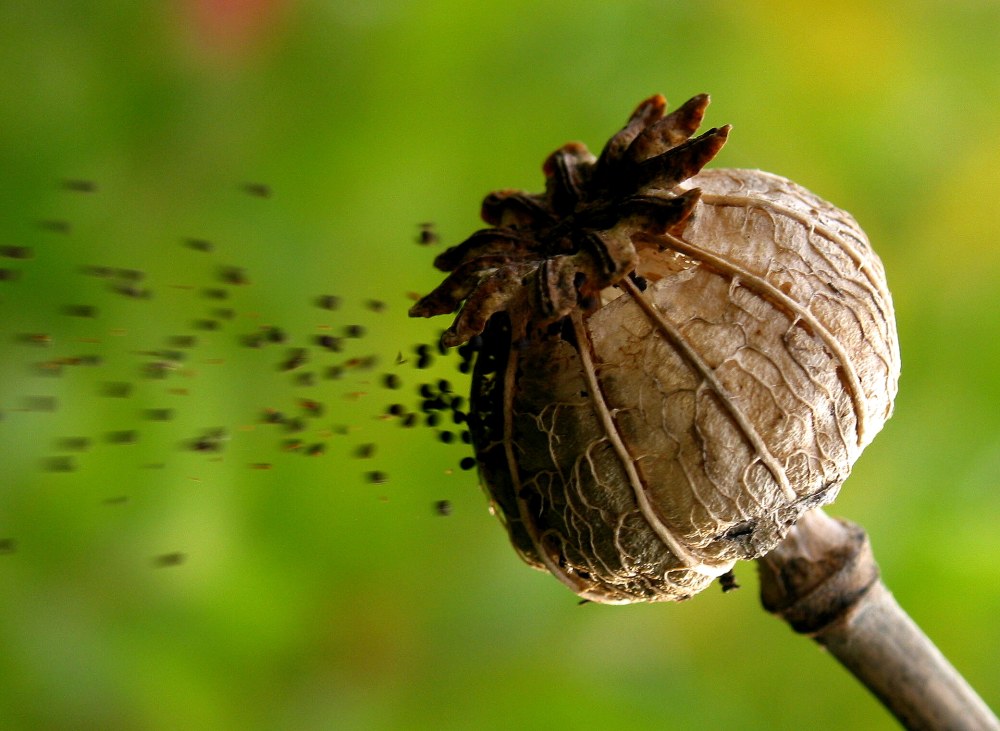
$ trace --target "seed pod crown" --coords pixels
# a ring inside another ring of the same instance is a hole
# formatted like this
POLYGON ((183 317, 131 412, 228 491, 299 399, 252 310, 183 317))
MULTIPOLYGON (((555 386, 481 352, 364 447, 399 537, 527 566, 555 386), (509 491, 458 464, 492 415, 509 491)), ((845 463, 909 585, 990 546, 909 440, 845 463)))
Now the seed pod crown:
POLYGON ((755 170, 700 170, 726 142, 729 126, 693 137, 709 99, 703 94, 667 115, 660 95, 644 101, 596 159, 578 142, 559 148, 545 161, 546 191, 537 195, 508 190, 490 194, 483 203, 483 218, 492 225, 438 256, 435 265, 449 276, 411 309, 412 316, 458 313, 442 341, 449 346, 473 340, 477 348, 468 421, 480 474, 517 550, 528 563, 551 572, 585 599, 612 603, 685 599, 743 560, 769 552, 803 512, 833 500, 857 457, 890 415, 900 366, 892 307, 881 264, 854 218, 788 180, 755 170))

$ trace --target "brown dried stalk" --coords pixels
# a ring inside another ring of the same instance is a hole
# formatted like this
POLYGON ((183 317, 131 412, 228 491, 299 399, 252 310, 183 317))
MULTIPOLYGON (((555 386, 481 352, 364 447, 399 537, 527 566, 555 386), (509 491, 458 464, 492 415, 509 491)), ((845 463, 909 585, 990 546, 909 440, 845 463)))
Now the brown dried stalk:
POLYGON ((804 515, 778 547, 757 561, 761 582, 761 597, 764 608, 787 621, 795 631, 809 636, 827 649, 892 712, 904 727, 913 731, 1000 731, 1000 722, 990 709, 899 605, 881 580, 866 532, 857 525, 827 516, 820 508, 804 515))

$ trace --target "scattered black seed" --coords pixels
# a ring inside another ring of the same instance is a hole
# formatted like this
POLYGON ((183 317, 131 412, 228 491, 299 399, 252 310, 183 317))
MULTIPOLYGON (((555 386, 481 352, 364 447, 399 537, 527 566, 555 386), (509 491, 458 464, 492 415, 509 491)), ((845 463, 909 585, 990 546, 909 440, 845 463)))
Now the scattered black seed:
POLYGON ((446 430, 439 432, 438 438, 441 442, 445 444, 450 444, 454 442, 455 436, 453 432, 446 430))
POLYGON ((52 342, 51 336, 47 334, 37 333, 26 333, 16 336, 17 341, 27 345, 44 346, 49 346, 52 342))
POLYGON ((305 348, 293 348, 288 351, 287 358, 280 366, 280 370, 287 371, 295 370, 305 364, 308 360, 308 355, 305 348))
POLYGON ((101 384, 99 392, 101 396, 116 398, 126 398, 130 396, 132 392, 132 384, 125 382, 105 382, 101 384))
POLYGON ((119 278, 133 282, 138 282, 145 279, 145 273, 139 270, 131 269, 118 269, 114 272, 119 278))
POLYGON ((346 362, 347 366, 360 370, 369 370, 375 367, 378 363, 378 355, 370 355, 365 357, 353 358, 346 362))
POLYGON ((349 434, 350 430, 349 426, 341 424, 342 425, 333 425, 332 428, 333 433, 340 435, 345 435, 349 434))
POLYGON ((125 430, 121 431, 115 431, 107 432, 105 436, 106 441, 113 444, 134 444, 138 439, 138 432, 134 430, 125 430))
POLYGON ((151 290, 140 287, 130 283, 122 282, 112 286, 113 291, 124 296, 135 299, 149 299, 151 296, 151 290))
POLYGON ((424 413, 444 410, 446 407, 444 400, 440 397, 434 397, 436 398, 426 399, 421 403, 421 409, 424 413))
POLYGON ((68 221, 55 219, 39 220, 37 225, 42 229, 50 232, 64 234, 70 233, 71 227, 68 221))
POLYGON ((333 295, 321 295, 316 300, 316 305, 322 309, 335 310, 340 306, 340 297, 333 295))
POLYGON ((449 381, 445 379, 441 379, 438 383, 438 389, 443 393, 451 393, 452 387, 449 381))
POLYGON ((387 407, 387 414, 395 416, 402 416, 405 412, 405 407, 401 404, 395 403, 397 404, 392 404, 387 407))
POLYGON ((330 366, 326 369, 324 374, 326 379, 336 380, 341 378, 344 374, 344 370, 343 366, 336 365, 334 366, 330 366))
POLYGON ((448 500, 439 500, 434 503, 434 509, 436 514, 443 517, 451 516, 452 512, 452 503, 448 500))
POLYGON ((459 395, 455 395, 452 399, 451 404, 451 408, 456 411, 461 411, 464 406, 465 402, 465 398, 459 395))
POLYGON ((384 387, 395 390, 401 388, 401 380, 397 374, 384 374, 382 381, 384 387))
POLYGON ((324 454, 326 449, 325 444, 321 443, 316 443, 311 445, 306 449, 305 454, 308 456, 318 456, 324 454))
POLYGON ((346 337, 351 338, 362 338, 365 334, 365 328, 360 325, 350 325, 345 328, 344 332, 346 337))
POLYGON ((191 348, 197 346, 197 337, 192 335, 179 335, 177 336, 173 336, 168 339, 168 344, 175 348, 191 348))
POLYGON ((436 413, 431 413, 426 416, 425 422, 426 426, 433 428, 437 427, 440 421, 440 416, 436 413))
POLYGON ((366 474, 368 481, 374 484, 382 484, 387 482, 388 478, 385 472, 379 471, 371 471, 366 474))
POLYGON ((376 451, 376 445, 373 443, 365 443, 357 446, 354 452, 355 458, 365 459, 373 457, 376 451))
POLYGON ((265 409, 262 418, 262 422, 270 424, 282 424, 285 420, 284 415, 279 411, 272 409, 265 409))
POLYGON ((33 251, 31 247, 15 246, 0 246, 0 255, 7 258, 23 260, 33 258, 33 251))
POLYGON ((100 365, 103 361, 101 356, 94 354, 90 354, 88 355, 81 356, 72 359, 71 365, 96 366, 100 365))
POLYGON ((114 271, 111 267, 92 265, 89 265, 82 267, 81 271, 86 275, 104 278, 110 277, 114 275, 114 271))
POLYGON ((464 457, 459 464, 460 468, 467 471, 472 469, 476 467, 476 462, 475 458, 471 457, 464 457))
POLYGON ((63 473, 75 471, 76 467, 75 460, 70 456, 54 456, 43 459, 42 466, 45 471, 63 473))
POLYGON ((208 240, 197 238, 187 238, 183 241, 187 247, 197 251, 206 252, 211 252, 214 248, 212 243, 208 240))
POLYGON ((266 199, 271 197, 272 191, 269 185, 261 183, 244 183, 240 188, 247 194, 266 199))
POLYGON ((185 562, 186 558, 185 554, 181 552, 172 552, 157 555, 153 561, 155 567, 159 568, 172 567, 180 565, 185 562))
POLYGON ((15 540, 11 538, 2 538, 0 541, 0 554, 13 554, 16 550, 17 544, 15 540))
POLYGON ((471 444, 471 433, 467 430, 460 433, 461 441, 465 444, 471 444))
POLYGON ((316 382, 316 377, 314 372, 304 372, 296 375, 295 380, 296 385, 306 387, 314 386, 316 382))
POLYGON ((216 331, 220 329, 220 324, 218 321, 209 319, 200 319, 193 322, 192 327, 197 330, 208 331, 216 331))
POLYGON ((385 310, 387 306, 385 302, 378 300, 373 299, 367 301, 366 304, 367 308, 374 312, 379 313, 385 310))
POLYGON ((459 425, 466 423, 467 419, 467 415, 463 412, 459 410, 455 409, 452 413, 452 420, 454 424, 459 425))
POLYGON ((257 349, 261 348, 264 344, 264 336, 259 333, 254 333, 243 336, 241 339, 242 344, 246 347, 257 349))
POLYGON ((419 392, 420 396, 425 399, 430 399, 434 397, 434 393, 433 389, 430 384, 425 384, 420 385, 419 392))
POLYGON ((224 320, 232 320, 235 316, 235 311, 231 308, 214 308, 212 312, 213 317, 224 320))
POLYGON ((189 442, 189 446, 192 450, 202 452, 217 452, 222 451, 224 441, 228 439, 227 431, 224 428, 218 427, 203 431, 200 436, 189 442))
POLYGON ((206 298, 211 299, 223 300, 229 298, 229 293, 225 289, 215 288, 206 288, 203 292, 203 294, 206 298))
POLYGON ((146 409, 143 413, 143 418, 152 421, 168 421, 173 419, 174 415, 174 410, 169 408, 161 408, 157 409, 146 409))
POLYGON ((81 179, 64 179, 61 183, 62 189, 73 192, 90 193, 97 191, 97 184, 93 181, 81 179))
POLYGON ((471 365, 467 362, 460 362, 457 368, 460 373, 464 374, 468 374, 471 370, 471 365))
POLYGON ((97 316, 97 308, 91 305, 67 305, 62 308, 62 313, 69 316, 93 318, 97 316))
POLYGON ((431 245, 437 243, 439 240, 439 236, 434 229, 434 224, 429 222, 420 223, 416 241, 422 245, 431 245))
POLYGON ((323 415, 324 408, 322 404, 316 400, 306 399, 302 399, 300 402, 301 407, 306 411, 309 416, 316 417, 323 415))
POLYGON ((142 370, 143 377, 154 379, 165 379, 169 373, 177 368, 175 363, 167 361, 154 361, 143 365, 142 370))
POLYGON ((285 420, 284 424, 289 432, 294 433, 305 430, 307 424, 300 417, 296 417, 285 420))
POLYGON ((418 415, 415 413, 407 413, 400 422, 403 427, 410 428, 417 424, 418 415))
POLYGON ((340 352, 342 349, 342 339, 328 334, 316 336, 315 342, 322 347, 333 352, 340 352))
POLYGON ((222 266, 219 271, 219 276, 220 280, 227 284, 234 285, 245 285, 249 283, 245 270, 241 267, 233 266, 222 266))
POLYGON ((35 375, 43 376, 58 377, 62 375, 63 371, 63 366, 67 364, 60 359, 34 363, 32 369, 35 375))
POLYGON ((24 408, 29 411, 54 412, 57 407, 57 399, 53 396, 26 396, 24 399, 24 408))
POLYGON ((734 572, 731 570, 719 576, 720 587, 725 594, 738 589, 741 587, 736 580, 734 572))
POLYGON ((264 335, 269 342, 277 344, 283 343, 287 341, 287 333, 279 327, 271 326, 264 330, 264 335))
POLYGON ((431 366, 433 362, 432 357, 428 354, 424 354, 419 356, 416 363, 416 367, 419 369, 425 369, 431 366))
POLYGON ((4 268, 0 268, 0 281, 14 281, 18 279, 20 274, 20 271, 4 268))
POLYGON ((638 275, 634 272, 630 272, 629 276, 632 281, 640 291, 645 291, 648 285, 646 278, 638 275))
POLYGON ((56 449, 60 451, 71 451, 78 452, 87 451, 91 444, 91 440, 87 437, 63 437, 56 440, 56 449))

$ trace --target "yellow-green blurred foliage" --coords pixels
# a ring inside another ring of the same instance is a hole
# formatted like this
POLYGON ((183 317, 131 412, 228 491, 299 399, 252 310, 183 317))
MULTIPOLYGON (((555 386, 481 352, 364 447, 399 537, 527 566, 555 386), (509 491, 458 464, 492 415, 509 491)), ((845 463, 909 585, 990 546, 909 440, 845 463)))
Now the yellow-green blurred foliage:
POLYGON ((1000 489, 1000 307, 1000 206, 993 200, 1000 185, 1000 4, 986 0, 947 2, 549 2, 193 0, 165 2, 34 0, 0 3, 0 245, 32 247, 33 259, 0 259, 15 279, 0 282, 0 723, 3 729, 892 729, 893 721, 834 661, 758 608, 754 567, 738 567, 742 591, 724 596, 713 589, 685 604, 627 607, 579 606, 564 586, 518 562, 471 474, 454 468, 464 451, 376 416, 397 395, 379 387, 379 374, 397 369, 409 401, 422 373, 393 361, 441 325, 407 320, 408 293, 433 286, 432 251, 413 242, 419 222, 434 221, 447 245, 475 229, 481 195, 499 187, 539 188, 542 158, 570 138, 599 147, 643 97, 662 90, 674 104, 705 90, 714 96, 707 123, 735 125, 717 165, 759 167, 791 178, 856 214, 884 260, 896 300, 904 369, 895 417, 861 460, 832 511, 867 526, 888 585, 992 706, 1000 706, 1000 489), (299 341, 355 323, 368 329, 354 351, 380 353, 377 370, 303 388, 275 367, 285 346, 257 352, 239 346, 239 334, 278 323, 299 341), (136 364, 218 305, 236 315, 217 332, 203 331, 191 361, 166 380, 143 378, 136 364), (328 405, 304 438, 327 443, 326 453, 312 458, 279 449, 282 433, 259 423, 261 406, 292 410, 307 391, 328 405), (113 292, 84 265, 142 270, 153 297, 136 300, 113 292), (100 354, 103 364, 41 376, 37 362, 86 353, 100 354), (230 437, 218 454, 185 450, 183 443, 216 426, 230 437), (215 273, 227 264, 244 267, 249 285, 221 285, 215 273), (330 314, 311 300, 328 292, 343 297, 343 310, 330 314), (234 293, 226 304, 205 299, 201 289, 225 286, 234 293), (127 399, 105 396, 108 381, 135 384, 127 399), (137 430, 135 444, 110 444, 108 431, 137 430), (142 419, 153 408, 175 409, 169 423, 142 419), (67 316, 72 305, 95 305, 95 319, 67 316), (66 179, 94 181, 93 193, 65 189, 66 179), (184 246, 188 236, 213 242, 212 253, 184 246), (379 445, 369 461, 353 457, 357 444, 379 445), (271 197, 248 194, 245 183, 267 183, 271 197), (22 342, 30 332, 51 335, 49 346, 22 342), (91 436, 83 452, 58 440, 91 436), (451 500, 452 516, 435 515, 436 500, 451 500), (381 314, 364 307, 367 297, 388 303, 381 314), (365 480, 370 469, 389 475, 384 485, 365 480))

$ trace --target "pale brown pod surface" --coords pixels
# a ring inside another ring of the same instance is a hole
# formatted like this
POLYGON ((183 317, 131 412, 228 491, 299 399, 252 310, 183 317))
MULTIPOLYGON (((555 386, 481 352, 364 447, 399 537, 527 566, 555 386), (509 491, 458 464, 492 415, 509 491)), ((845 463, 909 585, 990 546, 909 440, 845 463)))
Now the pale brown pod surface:
POLYGON ((453 341, 467 340, 485 325, 473 379, 470 422, 481 475, 520 555, 531 564, 550 571, 584 598, 605 602, 673 600, 690 597, 741 559, 753 559, 771 550, 803 512, 833 500, 857 457, 890 415, 899 369, 895 322, 881 264, 854 218, 788 180, 755 170, 697 170, 722 146, 727 127, 684 143, 697 126, 708 97, 697 97, 666 118, 656 96, 643 104, 597 160, 580 145, 565 146, 546 163, 549 186, 544 197, 505 192, 487 198, 483 214, 494 226, 438 258, 439 267, 455 273, 413 310, 418 315, 436 314, 464 299, 466 304, 451 331, 453 341))

